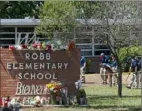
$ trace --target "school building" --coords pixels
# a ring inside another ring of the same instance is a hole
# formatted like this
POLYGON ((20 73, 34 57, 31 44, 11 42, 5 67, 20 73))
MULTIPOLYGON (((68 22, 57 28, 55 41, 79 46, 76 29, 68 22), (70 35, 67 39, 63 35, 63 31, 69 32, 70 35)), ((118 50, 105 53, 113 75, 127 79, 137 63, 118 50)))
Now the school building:
MULTIPOLYGON (((78 19, 77 21, 82 24, 83 25, 81 25, 75 29, 74 33, 70 33, 55 32, 54 35, 55 37, 69 35, 67 36, 71 36, 76 41, 76 45, 81 51, 81 55, 86 57, 86 58, 91 60, 91 64, 89 67, 89 72, 93 72, 98 73, 99 71, 99 62, 100 64, 99 56, 102 52, 109 56, 110 52, 108 48, 105 43, 106 42, 103 38, 107 36, 104 34, 102 29, 103 27, 104 26, 100 25, 100 21, 94 20, 89 20, 87 21, 87 26, 85 25, 86 23, 86 21, 85 21, 78 19)), ((40 41, 48 40, 48 38, 44 36, 39 35, 34 32, 35 27, 39 25, 40 24, 40 20, 38 19, 0 19, 0 41, 1 47, 7 47, 10 45, 14 45, 19 43, 23 44, 24 43, 28 43, 30 44, 33 40, 37 40, 38 39, 40 41)), ((138 31, 140 31, 141 30, 137 29, 136 30, 136 31, 130 32, 136 34, 138 37, 139 35, 138 31)))

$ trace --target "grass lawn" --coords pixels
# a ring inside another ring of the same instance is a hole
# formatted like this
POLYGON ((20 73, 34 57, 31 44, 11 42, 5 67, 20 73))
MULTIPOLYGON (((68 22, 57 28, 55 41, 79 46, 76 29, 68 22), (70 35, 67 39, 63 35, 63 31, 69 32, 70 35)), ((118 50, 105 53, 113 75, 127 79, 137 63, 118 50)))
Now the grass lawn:
MULTIPOLYGON (((90 106, 85 107, 81 106, 64 108, 51 108, 35 109, 35 111, 140 111, 141 109, 141 90, 139 89, 128 89, 123 86, 123 93, 122 91, 123 97, 121 98, 117 97, 117 88, 116 86, 110 87, 106 85, 86 84, 85 83, 84 88, 87 94, 88 100, 88 105, 90 106)), ((24 111, 32 111, 30 108, 30 110, 24 109, 24 111)))

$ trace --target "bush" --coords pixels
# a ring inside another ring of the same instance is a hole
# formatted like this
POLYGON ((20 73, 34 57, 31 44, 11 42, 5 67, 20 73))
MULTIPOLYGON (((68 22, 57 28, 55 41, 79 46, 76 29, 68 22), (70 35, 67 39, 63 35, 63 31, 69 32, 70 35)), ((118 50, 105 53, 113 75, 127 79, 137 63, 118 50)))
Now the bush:
POLYGON ((131 61, 131 57, 140 56, 142 55, 142 46, 135 46, 131 47, 127 47, 120 49, 119 56, 120 61, 122 64, 123 71, 128 71, 130 66, 131 61))
POLYGON ((85 73, 89 73, 89 69, 91 64, 91 60, 89 59, 87 59, 86 62, 86 68, 85 73))

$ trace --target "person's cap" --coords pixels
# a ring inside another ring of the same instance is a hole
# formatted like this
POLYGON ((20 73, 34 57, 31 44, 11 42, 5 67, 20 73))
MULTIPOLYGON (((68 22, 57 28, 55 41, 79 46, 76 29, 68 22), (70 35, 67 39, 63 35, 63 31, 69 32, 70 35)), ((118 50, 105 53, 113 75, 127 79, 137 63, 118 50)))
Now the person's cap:
POLYGON ((86 58, 83 56, 81 56, 81 58, 86 58))
POLYGON ((137 55, 135 58, 136 59, 138 59, 137 55))
POLYGON ((104 55, 104 53, 101 53, 101 55, 104 55))

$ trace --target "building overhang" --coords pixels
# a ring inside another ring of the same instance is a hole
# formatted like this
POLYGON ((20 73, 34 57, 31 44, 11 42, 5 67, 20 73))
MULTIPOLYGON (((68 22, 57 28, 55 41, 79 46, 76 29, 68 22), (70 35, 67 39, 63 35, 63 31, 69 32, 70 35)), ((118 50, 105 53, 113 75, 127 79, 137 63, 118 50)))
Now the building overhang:
MULTIPOLYGON (((3 26, 36 26, 40 25, 40 19, 0 19, 0 25, 3 26)), ((109 25, 115 24, 115 25, 119 24, 132 25, 138 25, 142 22, 141 21, 139 18, 138 20, 132 19, 120 19, 116 21, 112 20, 114 19, 109 19, 108 21, 109 25)), ((88 20, 82 19, 76 19, 76 22, 81 25, 91 25, 89 26, 96 25, 103 25, 106 24, 101 21, 102 20, 92 19, 86 19, 88 20)))
POLYGON ((40 19, 0 19, 0 22, 1 26, 36 26, 40 24, 40 19))

